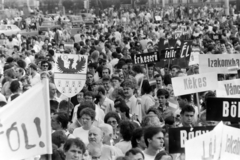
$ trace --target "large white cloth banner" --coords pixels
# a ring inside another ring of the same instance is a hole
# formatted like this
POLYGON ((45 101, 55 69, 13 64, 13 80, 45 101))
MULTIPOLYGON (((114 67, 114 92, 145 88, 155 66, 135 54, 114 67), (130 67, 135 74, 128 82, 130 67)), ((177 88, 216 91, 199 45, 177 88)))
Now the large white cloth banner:
POLYGON ((220 153, 221 149, 221 145, 222 131, 224 126, 222 122, 220 122, 212 131, 199 136, 192 139, 186 141, 185 144, 185 152, 186 160, 219 160, 220 153))
POLYGON ((29 158, 33 157, 37 155, 48 154, 52 154, 51 128, 50 110, 49 97, 49 89, 48 82, 45 78, 42 83, 39 83, 11 102, 2 108, 0 110, 0 160, 12 160, 29 158))

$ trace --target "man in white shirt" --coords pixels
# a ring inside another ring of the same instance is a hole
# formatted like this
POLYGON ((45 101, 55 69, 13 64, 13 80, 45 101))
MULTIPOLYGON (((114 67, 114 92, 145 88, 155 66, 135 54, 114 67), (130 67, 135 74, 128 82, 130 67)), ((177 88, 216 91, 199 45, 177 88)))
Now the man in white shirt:
POLYGON ((40 82, 41 78, 40 80, 40 75, 41 74, 37 73, 37 66, 35 64, 31 63, 28 68, 28 72, 31 85, 32 86, 33 86, 39 82, 40 82))
POLYGON ((104 88, 101 86, 98 88, 98 93, 99 99, 100 97, 99 104, 100 108, 104 110, 105 111, 105 115, 106 114, 111 111, 115 111, 114 104, 115 103, 104 94, 106 93, 104 88))

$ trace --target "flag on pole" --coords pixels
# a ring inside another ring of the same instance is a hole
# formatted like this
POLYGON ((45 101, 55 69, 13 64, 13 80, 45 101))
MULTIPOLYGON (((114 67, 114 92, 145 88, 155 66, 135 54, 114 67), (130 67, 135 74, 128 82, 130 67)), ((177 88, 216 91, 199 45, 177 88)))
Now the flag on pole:
POLYGON ((49 80, 45 79, 41 82, 34 86, 22 95, 2 108, 0 108, 0 160, 10 160, 30 158, 39 155, 52 153, 52 148, 50 118, 49 90, 48 81, 49 80))

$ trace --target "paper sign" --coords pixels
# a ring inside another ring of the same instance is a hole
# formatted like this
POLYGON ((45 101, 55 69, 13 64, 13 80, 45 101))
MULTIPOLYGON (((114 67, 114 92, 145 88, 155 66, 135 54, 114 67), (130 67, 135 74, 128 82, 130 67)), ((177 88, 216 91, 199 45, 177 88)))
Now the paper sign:
POLYGON ((152 53, 148 53, 136 54, 132 57, 134 64, 145 64, 150 63, 157 62, 159 61, 159 57, 157 52, 150 52, 152 53))
POLYGON ((47 84, 46 80, 45 83, 39 83, 31 88, 23 94, 2 108, 0 110, 0 160, 13 160, 20 159, 31 158, 38 155, 47 154, 52 154, 51 126, 50 111, 48 82, 47 84))
POLYGON ((204 73, 206 74, 191 75, 193 76, 180 77, 172 78, 172 83, 174 91, 174 95, 176 96, 188 94, 200 92, 211 90, 215 90, 217 87, 217 74, 215 73, 204 73))
POLYGON ((194 138, 186 141, 185 146, 185 159, 188 160, 219 160, 219 159, 221 148, 222 134, 224 126, 222 122, 221 122, 211 131, 209 132, 194 138))
POLYGON ((210 121, 224 121, 239 122, 240 118, 240 99, 238 98, 207 98, 206 102, 207 106, 206 119, 210 121))
POLYGON ((220 81, 218 83, 218 87, 216 91, 217 97, 240 97, 240 79, 236 79, 232 80, 220 81))
POLYGON ((221 156, 220 160, 239 160, 240 158, 240 129, 235 128, 227 126, 224 126, 222 137, 222 141, 221 156))
POLYGON ((163 19, 159 16, 155 16, 156 21, 161 21, 163 19))
POLYGON ((54 78, 54 82, 59 92, 70 98, 71 97, 75 96, 77 94, 81 91, 85 84, 86 78, 87 68, 88 56, 84 55, 63 54, 57 54, 56 53, 54 73, 55 71, 54 78))
POLYGON ((191 52, 191 55, 189 61, 189 66, 199 64, 199 54, 201 53, 197 52, 193 52, 195 51, 191 52))
POLYGON ((211 54, 203 55, 205 54, 200 54, 199 57, 199 72, 202 73, 216 72, 217 73, 235 73, 238 71, 229 71, 229 68, 237 66, 239 67, 240 65, 240 55, 238 54, 227 54, 215 55, 211 54))
POLYGON ((184 153, 185 143, 188 140, 198 136, 206 133, 212 130, 215 127, 209 126, 207 127, 196 127, 192 128, 188 127, 174 128, 170 128, 169 131, 169 153, 184 153))

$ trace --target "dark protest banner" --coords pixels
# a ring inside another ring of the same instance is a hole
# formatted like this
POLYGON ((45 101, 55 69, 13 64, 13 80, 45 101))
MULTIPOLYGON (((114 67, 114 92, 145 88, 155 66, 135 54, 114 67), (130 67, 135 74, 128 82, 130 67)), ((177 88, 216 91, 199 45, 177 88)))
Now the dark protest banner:
POLYGON ((136 54, 132 57, 134 64, 145 64, 149 63, 158 62, 159 60, 158 52, 152 52, 148 53, 136 54))
POLYGON ((182 40, 170 39, 166 40, 161 38, 158 44, 159 54, 160 60, 156 65, 156 66, 161 67, 163 67, 169 63, 169 61, 167 61, 169 58, 164 58, 162 57, 167 57, 167 53, 166 50, 172 50, 172 49, 176 50, 180 49, 180 57, 172 58, 170 58, 171 60, 171 64, 174 65, 180 65, 178 66, 185 68, 183 67, 188 67, 188 66, 190 55, 192 48, 192 41, 188 40, 182 40), (164 51, 165 49, 165 53, 164 51))
POLYGON ((160 55, 160 59, 169 59, 180 58, 181 54, 181 48, 174 48, 172 49, 168 49, 162 50, 160 55))
POLYGON ((196 127, 192 128, 188 127, 174 128, 170 128, 168 134, 169 132, 169 152, 170 154, 177 153, 184 153, 185 149, 185 144, 186 140, 188 140, 203 134, 208 132, 212 130, 215 127, 213 126, 208 126, 206 127, 196 127))
POLYGON ((206 105, 207 103, 206 119, 210 121, 224 121, 239 122, 240 120, 240 98, 209 98, 208 97, 206 105))
POLYGON ((215 41, 218 40, 222 39, 222 35, 220 34, 210 34, 209 37, 213 40, 215 41))

